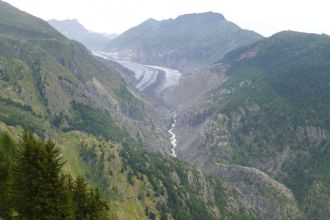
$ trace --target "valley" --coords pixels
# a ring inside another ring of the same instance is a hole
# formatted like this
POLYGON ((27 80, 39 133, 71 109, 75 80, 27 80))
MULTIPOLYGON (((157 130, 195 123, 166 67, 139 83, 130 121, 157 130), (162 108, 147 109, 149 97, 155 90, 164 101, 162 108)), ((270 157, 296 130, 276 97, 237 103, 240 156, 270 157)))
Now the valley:
MULTIPOLYGON (((268 42, 278 47, 275 51, 281 54, 282 45, 291 44, 297 54, 283 53, 284 56, 299 60, 300 45, 290 40, 296 39, 304 45, 308 45, 309 41, 329 42, 325 36, 315 36, 292 32, 283 32, 276 35, 230 52, 216 62, 206 66, 202 64, 198 66, 187 63, 178 65, 174 63, 161 60, 136 59, 134 50, 129 49, 130 53, 126 58, 130 61, 118 61, 125 57, 128 50, 99 53, 103 58, 117 62, 127 71, 119 71, 126 82, 170 111, 174 110, 174 117, 168 131, 170 142, 172 146, 171 150, 168 154, 185 161, 197 167, 207 174, 227 179, 235 186, 242 191, 243 195, 264 219, 270 219, 279 218, 274 211, 275 207, 282 209, 276 198, 270 194, 262 194, 262 190, 273 191, 273 187, 294 192, 293 198, 297 198, 297 204, 289 202, 291 208, 296 206, 301 207, 306 200, 299 186, 295 185, 300 177, 294 175, 290 177, 286 175, 299 171, 298 165, 291 160, 298 155, 303 155, 306 151, 298 148, 296 144, 301 143, 302 137, 294 138, 295 132, 281 125, 280 121, 284 121, 290 126, 304 126, 302 122, 294 121, 288 111, 302 111, 297 109, 293 110, 294 106, 288 107, 282 105, 280 100, 286 99, 285 93, 271 84, 278 81, 276 73, 270 78, 262 72, 275 72, 281 69, 273 65, 277 62, 281 65, 288 65, 288 71, 294 71, 295 65, 291 66, 280 59, 267 63, 267 52, 272 53, 272 48, 267 48, 263 56, 263 49, 268 46, 268 42), (281 114, 286 114, 283 119, 277 111, 280 105, 283 109, 281 114), (177 66, 181 72, 168 68, 177 66), (276 139, 283 134, 287 139, 276 139), (264 132, 257 127, 268 128, 264 132), (269 199, 273 200, 272 204, 268 204, 269 199), (251 67, 250 62, 258 67, 251 67), (172 75, 175 80, 168 80, 172 75), (149 64, 139 64, 135 62, 141 62, 149 64), (261 187, 260 180, 265 185, 261 187), (286 131, 286 136, 281 132, 286 131), (264 204, 261 208, 258 204, 264 204)), ((327 143, 328 131, 322 130, 320 138, 327 143)), ((314 182, 319 183, 323 186, 329 184, 315 176, 314 182)), ((319 210, 318 216, 326 216, 329 209, 319 210)), ((309 213, 316 208, 311 207, 305 209, 306 217, 310 218, 309 213)), ((300 219, 302 213, 293 211, 295 217, 289 217, 300 219)), ((320 188, 319 194, 328 193, 320 188)), ((296 128, 300 132, 296 134, 302 136, 301 128, 296 128)), ((307 138, 311 136, 319 134, 306 134, 307 138)), ((313 150, 306 154, 314 155, 313 150)), ((122 36, 128 37, 129 31, 122 36)), ((315 131, 322 128, 312 127, 315 131)), ((330 200, 321 200, 327 204, 330 200)), ((305 196, 312 196, 305 191, 305 196)), ((315 84, 318 79, 313 79, 315 84)))
POLYGON ((120 64, 125 68, 131 71, 127 74, 123 70, 122 75, 124 78, 128 79, 127 82, 132 84, 136 89, 149 96, 159 101, 160 105, 172 112, 172 122, 170 129, 168 130, 169 136, 170 134, 169 141, 172 146, 170 156, 177 157, 176 151, 177 143, 177 139, 176 135, 174 131, 176 124, 176 119, 177 115, 175 110, 169 108, 169 106, 164 101, 162 97, 165 91, 171 89, 171 87, 178 85, 182 74, 177 70, 172 69, 165 67, 150 65, 145 65, 131 62, 127 61, 116 60, 116 53, 110 53, 99 51, 98 52, 94 51, 93 54, 104 59, 113 61, 120 64))
POLYGON ((77 19, 45 21, 18 9, 0 0, 0 219, 21 219, 170 220, 234 220, 238 219, 265 220, 289 219, 300 220, 322 220, 330 217, 330 95, 330 37, 325 34, 314 34, 291 31, 282 31, 266 38, 253 31, 241 28, 219 13, 209 12, 186 14, 163 20, 148 19, 118 35, 109 35, 88 31, 77 19))
MULTIPOLYGON (((308 206, 301 205, 313 197, 308 190, 314 190, 315 184, 322 184, 316 193, 326 195, 321 201, 329 205, 329 194, 323 187, 329 185, 329 179, 323 179, 325 169, 315 170, 309 166, 312 158, 321 158, 322 163, 315 166, 328 167, 330 164, 317 151, 321 149, 325 153, 329 147, 329 127, 321 121, 328 120, 329 116, 324 112, 323 120, 317 114, 308 122, 303 120, 305 115, 318 109, 326 108, 324 102, 320 102, 321 96, 317 99, 311 98, 311 94, 305 93, 305 87, 292 91, 292 87, 298 82, 302 83, 307 88, 312 84, 316 84, 325 89, 324 85, 319 79, 329 80, 329 71, 327 62, 321 65, 324 54, 329 52, 326 48, 330 41, 329 37, 293 32, 282 32, 269 38, 231 52, 218 62, 211 65, 207 68, 203 67, 193 73, 185 72, 181 74, 180 80, 158 94, 155 90, 141 89, 144 94, 159 101, 161 105, 169 110, 175 108, 174 122, 168 132, 170 136, 170 141, 173 147, 170 155, 186 161, 201 169, 204 173, 229 179, 233 185, 244 191, 244 195, 251 195, 251 205, 255 205, 256 198, 262 199, 257 203, 265 205, 263 208, 255 206, 265 219, 273 219, 277 217, 268 214, 273 212, 271 206, 276 207, 280 204, 266 205, 270 195, 260 194, 259 190, 252 189, 262 181, 268 186, 278 186, 282 184, 285 190, 292 191, 293 195, 297 200, 298 207, 304 206, 307 220, 311 217, 309 213, 316 210, 320 218, 327 216, 329 209, 325 208, 318 209, 313 206, 308 206), (294 74, 305 74, 303 68, 308 68, 310 73, 317 69, 324 69, 323 73, 314 78, 309 75, 311 81, 308 83, 294 74), (307 191, 302 191, 300 183, 301 178, 307 178, 308 174, 301 170, 301 165, 315 174, 312 181, 305 185, 307 191), (280 57, 270 63, 267 59, 268 54, 278 53, 291 58, 291 63, 287 63, 284 59, 280 57), (286 52, 283 45, 292 44, 292 49, 295 53, 286 52), (312 63, 305 63, 309 53, 305 50, 310 50, 312 63), (304 157, 309 164, 303 162, 295 157, 304 157), (298 98, 303 92, 305 96, 304 102, 298 98), (301 52, 301 45, 308 46, 301 52), (249 183, 253 178, 255 182, 251 186, 249 183), (311 106, 305 102, 311 102, 316 105, 311 106), (299 148, 303 145, 311 148, 299 148), (207 91, 200 89, 207 87, 207 91), (266 179, 260 178, 267 175, 266 179), (291 77, 298 81, 292 81, 291 77), (274 44, 277 48, 273 49, 274 44)), ((118 62, 133 72, 136 70, 118 62)), ((296 218, 300 219, 300 214, 296 211, 296 218)), ((150 65, 142 65, 147 69, 150 65)), ((149 86, 157 82, 155 79, 149 86)), ((329 95, 326 91, 324 98, 329 95)), ((127 81, 133 85, 140 85, 127 81)))

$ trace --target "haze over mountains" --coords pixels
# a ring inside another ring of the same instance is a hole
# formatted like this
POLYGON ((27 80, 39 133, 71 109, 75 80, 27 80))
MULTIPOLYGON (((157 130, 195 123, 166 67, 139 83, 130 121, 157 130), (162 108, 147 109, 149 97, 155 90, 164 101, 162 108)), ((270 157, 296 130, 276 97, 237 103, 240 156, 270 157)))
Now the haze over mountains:
POLYGON ((91 50, 100 50, 104 49, 104 47, 108 45, 109 42, 117 36, 116 34, 106 34, 90 32, 80 24, 78 20, 74 19, 62 20, 63 21, 59 20, 52 19, 47 22, 57 30, 66 36, 67 38, 75 40, 82 43, 88 48, 91 50))
MULTIPOLYGON (((330 218, 330 114, 330 36, 284 31, 266 39, 253 31, 243 30, 216 12, 182 15, 175 19, 160 21, 150 19, 111 40, 99 34, 90 33, 75 20, 58 22, 50 21, 61 33, 57 31, 46 22, 0 1, 0 134, 8 133, 16 143, 23 129, 33 132, 40 138, 49 138, 55 140, 66 162, 63 172, 74 176, 83 175, 91 185, 98 187, 109 208, 105 216, 99 219, 321 219, 330 218), (169 128, 177 137, 176 158, 169 156, 172 148, 168 132, 169 128), (160 90, 170 77, 175 78, 165 89, 160 90), (173 111, 176 116, 173 128, 173 111), (93 56, 92 50, 97 54, 102 57, 93 56), (177 69, 168 71, 165 67, 177 69)), ((12 210, 21 212, 14 202, 9 205, 0 196, 0 217, 12 217, 12 210)), ((0 135, 0 158, 15 159, 15 154, 6 153, 7 142, 0 135)), ((0 179, 0 192, 11 192, 11 175, 0 179)), ((0 163, 0 175, 13 169, 6 164, 0 163)))

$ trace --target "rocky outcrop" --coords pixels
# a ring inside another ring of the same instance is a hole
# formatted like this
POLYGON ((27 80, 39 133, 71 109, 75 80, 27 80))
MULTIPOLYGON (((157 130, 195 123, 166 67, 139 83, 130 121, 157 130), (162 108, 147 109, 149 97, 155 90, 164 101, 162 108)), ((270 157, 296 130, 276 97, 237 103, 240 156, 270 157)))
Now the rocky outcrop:
POLYGON ((310 144, 315 146, 316 147, 323 143, 327 141, 329 141, 330 136, 330 132, 327 130, 323 129, 319 127, 311 126, 307 126, 303 127, 298 127, 297 130, 297 137, 299 141, 299 142, 303 142, 307 140, 310 144))
MULTIPOLYGON (((114 120, 119 126, 124 128, 127 132, 149 150, 157 152, 169 153, 171 148, 166 131, 171 122, 171 113, 160 106, 146 100, 137 93, 135 95, 138 100, 143 104, 143 112, 139 112, 139 117, 135 116, 135 111, 140 110, 133 106, 128 105, 124 106, 119 102, 116 99, 113 92, 105 85, 95 78, 93 78, 92 82, 88 84, 88 97, 90 97, 91 105, 97 108, 103 109, 110 112, 114 120)), ((133 90, 130 91, 134 94, 133 90)))
POLYGON ((237 187, 243 196, 250 205, 256 209, 263 219, 302 219, 303 215, 299 209, 292 192, 282 184, 276 181, 264 173, 256 169, 247 167, 226 165, 217 163, 215 164, 209 164, 209 165, 206 171, 209 175, 220 176, 229 180, 233 185, 237 187))

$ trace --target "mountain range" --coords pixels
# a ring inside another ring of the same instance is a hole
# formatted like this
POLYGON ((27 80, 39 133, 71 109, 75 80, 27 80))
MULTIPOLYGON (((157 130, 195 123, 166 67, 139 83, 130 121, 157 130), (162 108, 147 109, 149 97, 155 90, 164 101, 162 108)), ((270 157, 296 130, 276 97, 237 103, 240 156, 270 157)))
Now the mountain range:
MULTIPOLYGON (((0 48, 1 103, 0 114, 0 133, 7 133, 17 142, 23 128, 33 132, 41 139, 47 138, 54 139, 61 151, 66 162, 64 170, 74 176, 81 175, 85 176, 90 184, 99 188, 110 207, 108 213, 110 219, 141 219, 152 218, 199 219, 205 216, 209 219, 228 218, 259 218, 259 215, 239 190, 229 182, 220 178, 207 176, 188 164, 165 155, 152 153, 149 151, 169 152, 169 142, 167 142, 166 129, 170 123, 170 115, 168 111, 142 95, 123 81, 113 64, 95 57, 82 45, 63 36, 44 21, 20 11, 4 2, 0 2, 0 48)), ((281 194, 280 199, 291 201, 286 209, 287 204, 279 205, 281 216, 299 215, 296 205, 289 195, 281 194)), ((283 186, 270 185, 266 186, 279 192, 283 186)), ((1 143, 0 148, 1 155, 5 152, 6 146, 1 143)), ((1 212, 5 204, 0 200, 1 212)), ((265 179, 265 184, 271 180, 265 179)))
MULTIPOLYGON (((315 219, 327 219, 330 215, 330 178, 329 174, 330 164, 329 92, 330 86, 330 36, 287 31, 281 32, 266 39, 254 32, 245 30, 228 21, 220 14, 211 12, 178 16, 178 18, 161 21, 150 19, 113 39, 95 38, 76 21, 58 22, 65 28, 58 28, 59 32, 46 22, 0 1, 0 134, 9 134, 17 144, 24 129, 33 132, 38 139, 50 139, 55 141, 65 161, 64 172, 74 176, 83 175, 91 186, 98 188, 109 207, 106 218, 113 219, 315 219), (177 83, 170 86, 161 94, 153 94, 139 90, 136 83, 127 77, 134 72, 116 61, 93 56, 95 49, 120 60, 127 60, 153 66, 158 65, 179 69, 183 75, 177 83), (178 144, 176 148, 177 158, 170 156, 171 147, 168 132, 174 122, 173 131, 177 135, 178 144)), ((7 153, 6 143, 0 137, 0 158, 7 153)), ((5 203, 0 199, 0 218, 4 216, 5 203)), ((0 187, 6 187, 0 177, 0 187)))
POLYGON ((252 31, 242 29, 233 23, 226 20, 222 14, 210 12, 196 14, 186 14, 173 19, 158 21, 153 19, 149 19, 142 23, 128 30, 110 42, 104 50, 115 54, 115 58, 122 60, 126 60, 146 64, 160 65, 189 72, 217 61, 232 49, 252 43, 262 38, 262 36, 252 31))

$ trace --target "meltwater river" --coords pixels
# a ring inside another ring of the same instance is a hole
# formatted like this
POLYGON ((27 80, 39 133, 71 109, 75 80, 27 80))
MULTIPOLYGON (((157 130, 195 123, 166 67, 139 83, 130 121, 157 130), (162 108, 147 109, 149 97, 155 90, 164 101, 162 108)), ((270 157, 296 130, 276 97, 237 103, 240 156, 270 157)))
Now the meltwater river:
POLYGON ((177 146, 177 142, 176 135, 173 130, 174 130, 174 129, 176 125, 176 114, 177 113, 173 112, 173 122, 170 129, 169 128, 168 132, 170 135, 170 142, 172 146, 171 152, 171 156, 176 157, 177 157, 176 152, 175 150, 177 146))

